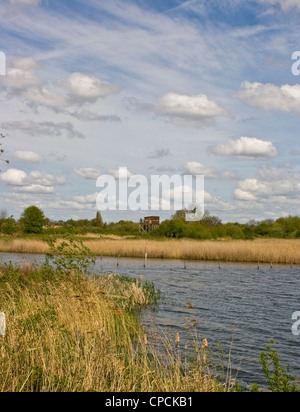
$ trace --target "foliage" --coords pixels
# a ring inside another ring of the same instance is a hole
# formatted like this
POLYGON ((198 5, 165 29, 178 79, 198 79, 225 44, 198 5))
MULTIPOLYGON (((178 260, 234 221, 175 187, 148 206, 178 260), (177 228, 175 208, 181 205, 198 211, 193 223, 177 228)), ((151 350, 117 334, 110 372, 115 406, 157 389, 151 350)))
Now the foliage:
POLYGON ((57 244, 55 239, 50 237, 45 239, 50 247, 50 251, 46 255, 46 260, 45 264, 47 267, 52 266, 54 267, 56 271, 64 273, 71 273, 71 271, 75 271, 81 273, 87 273, 91 265, 95 265, 95 255, 84 245, 82 241, 76 239, 70 233, 67 239, 57 244))
POLYGON ((27 208, 26 208, 23 213, 21 217, 20 221, 22 225, 24 233, 32 233, 37 234, 42 233, 43 227, 45 222, 45 218, 44 214, 42 210, 35 206, 31 206, 27 208))
POLYGON ((1 233, 8 235, 12 235, 16 233, 18 231, 18 227, 16 222, 12 215, 11 217, 7 218, 2 221, 0 220, 0 225, 1 233))
MULTIPOLYGON (((281 367, 278 354, 276 350, 272 349, 271 345, 275 345, 272 339, 269 346, 268 344, 266 347, 267 352, 262 352, 260 356, 260 364, 268 385, 268 389, 272 392, 300 392, 300 389, 295 382, 297 377, 290 375, 289 370, 289 365, 287 365, 285 369, 281 367)), ((258 391, 258 386, 254 385, 252 388, 253 392, 258 391)))

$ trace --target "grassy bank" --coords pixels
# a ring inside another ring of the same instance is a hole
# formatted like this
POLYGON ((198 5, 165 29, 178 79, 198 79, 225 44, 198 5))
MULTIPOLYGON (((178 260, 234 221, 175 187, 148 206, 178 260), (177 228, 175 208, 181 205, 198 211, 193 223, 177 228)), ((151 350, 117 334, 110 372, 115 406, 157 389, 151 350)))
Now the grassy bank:
MULTIPOLYGON (((94 253, 98 256, 109 256, 132 257, 143 258, 145 253, 145 247, 147 250, 148 258, 160 258, 171 259, 239 262, 255 262, 281 264, 300 264, 300 239, 257 239, 252 241, 248 240, 232 240, 202 241, 186 239, 158 240, 136 239, 117 237, 108 237, 96 238, 84 237, 84 244, 94 253)), ((49 249, 47 243, 40 239, 28 238, 8 238, 4 239, 0 239, 0 252, 45 254, 49 249)))
POLYGON ((38 392, 42 391, 57 392, 91 391, 108 392, 147 392, 216 391, 226 389, 210 377, 206 356, 206 346, 201 343, 191 358, 186 356, 184 362, 175 341, 164 345, 164 351, 158 354, 149 342, 140 320, 138 309, 152 302, 155 297, 153 288, 132 279, 113 276, 92 279, 73 272, 67 275, 40 268, 35 269, 30 266, 18 270, 10 266, 0 272, 1 311, 5 312, 7 320, 6 336, 0 338, 0 392, 38 392))

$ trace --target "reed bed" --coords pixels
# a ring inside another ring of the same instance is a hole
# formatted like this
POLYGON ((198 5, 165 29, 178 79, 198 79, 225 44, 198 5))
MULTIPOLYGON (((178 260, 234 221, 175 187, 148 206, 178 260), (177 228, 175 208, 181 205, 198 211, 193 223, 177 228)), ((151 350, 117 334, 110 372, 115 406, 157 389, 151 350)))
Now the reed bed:
MULTIPOLYGON (((146 249, 148 258, 194 260, 234 262, 243 262, 248 263, 255 262, 281 264, 300 264, 300 239, 257 239, 252 241, 246 240, 230 240, 208 241, 200 241, 188 239, 156 240, 134 239, 116 239, 102 238, 100 239, 83 239, 85 245, 94 253, 98 256, 112 256, 144 258, 146 249)), ((41 240, 25 239, 15 239, 7 241, 0 240, 0 252, 24 253, 43 254, 49 251, 47 243, 41 240)))
POLYGON ((145 338, 146 335, 136 309, 148 304, 152 300, 140 280, 124 279, 113 275, 92 279, 73 273, 66 275, 48 272, 39 268, 33 268, 28 265, 24 268, 8 268, 0 272, 1 311, 5 312, 7 319, 7 330, 5 336, 0 336, 0 392, 84 392, 88 391, 105 392, 182 392, 227 390, 211 377, 205 363, 205 348, 197 352, 197 363, 184 364, 177 350, 168 349, 167 363, 152 350, 145 338))

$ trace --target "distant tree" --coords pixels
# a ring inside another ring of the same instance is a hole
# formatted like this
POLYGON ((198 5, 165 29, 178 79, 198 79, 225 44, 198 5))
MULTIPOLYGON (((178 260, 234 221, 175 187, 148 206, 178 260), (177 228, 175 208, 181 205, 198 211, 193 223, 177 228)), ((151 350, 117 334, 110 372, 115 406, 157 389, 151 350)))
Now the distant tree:
POLYGON ((100 211, 97 211, 96 218, 96 226, 100 228, 103 228, 103 221, 100 211))
POLYGON ((202 225, 206 227, 216 226, 221 225, 222 222, 221 221, 217 216, 212 216, 208 210, 205 210, 204 214, 201 220, 202 225))
MULTIPOLYGON (((1 148, 2 144, 0 140, 0 156, 2 156, 4 152, 4 149, 1 148)), ((9 162, 8 160, 2 159, 0 157, 0 162, 4 162, 8 164, 9 162)), ((0 139, 3 139, 5 136, 1 134, 0 135, 0 139)), ((1 173, 1 169, 0 171, 1 173)))
POLYGON ((5 219, 1 225, 1 232, 4 234, 8 235, 12 235, 18 231, 18 227, 14 218, 13 219, 13 216, 10 217, 5 219))
POLYGON ((21 222, 23 229, 24 233, 31 233, 38 234, 42 232, 45 221, 45 217, 43 212, 42 210, 35 206, 31 206, 27 208, 26 208, 21 216, 20 222, 21 222))
POLYGON ((177 219, 181 219, 185 220, 186 216, 186 211, 184 210, 176 210, 175 214, 171 216, 173 217, 172 218, 173 220, 177 219))

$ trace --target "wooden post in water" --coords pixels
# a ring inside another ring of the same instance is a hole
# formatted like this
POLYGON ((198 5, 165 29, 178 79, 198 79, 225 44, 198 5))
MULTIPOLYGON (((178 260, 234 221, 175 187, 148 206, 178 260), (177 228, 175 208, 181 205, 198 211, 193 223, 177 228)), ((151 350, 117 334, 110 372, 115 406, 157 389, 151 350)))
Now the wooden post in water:
POLYGON ((146 268, 147 258, 147 249, 145 246, 145 250, 144 263, 144 268, 146 268))

